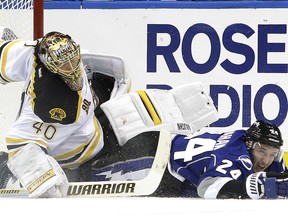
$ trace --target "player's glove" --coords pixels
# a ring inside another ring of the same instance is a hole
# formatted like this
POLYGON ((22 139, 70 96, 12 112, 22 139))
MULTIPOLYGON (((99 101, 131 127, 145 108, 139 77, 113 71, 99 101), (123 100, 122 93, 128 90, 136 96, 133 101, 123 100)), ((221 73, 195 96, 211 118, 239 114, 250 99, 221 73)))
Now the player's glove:
POLYGON ((246 192, 248 196, 252 199, 260 199, 264 196, 265 192, 265 185, 266 173, 264 172, 258 172, 249 175, 246 180, 246 192))
POLYGON ((287 198, 288 196, 288 172, 279 173, 273 172, 267 172, 266 177, 267 175, 267 178, 265 182, 265 198, 271 199, 282 198, 287 198))
POLYGON ((251 199, 255 199, 266 198, 270 199, 283 198, 287 198, 288 196, 288 172, 279 173, 275 172, 257 172, 259 173, 254 173, 248 176, 246 180, 246 192, 251 199))

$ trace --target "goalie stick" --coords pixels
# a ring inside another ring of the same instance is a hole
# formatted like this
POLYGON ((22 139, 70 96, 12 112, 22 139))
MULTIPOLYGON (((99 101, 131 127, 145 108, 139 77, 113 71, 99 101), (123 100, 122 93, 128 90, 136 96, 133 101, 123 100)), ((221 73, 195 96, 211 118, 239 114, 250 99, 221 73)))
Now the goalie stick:
MULTIPOLYGON (((103 197, 112 196, 112 197, 119 196, 144 196, 152 194, 158 187, 160 183, 167 165, 169 157, 170 152, 171 140, 171 134, 166 130, 161 130, 159 136, 157 149, 153 163, 151 168, 148 174, 144 179, 133 181, 114 181, 92 182, 73 182, 69 183, 67 194, 67 198, 80 197, 103 197)), ((29 197, 29 194, 23 189, 0 189, 0 197, 29 197)))

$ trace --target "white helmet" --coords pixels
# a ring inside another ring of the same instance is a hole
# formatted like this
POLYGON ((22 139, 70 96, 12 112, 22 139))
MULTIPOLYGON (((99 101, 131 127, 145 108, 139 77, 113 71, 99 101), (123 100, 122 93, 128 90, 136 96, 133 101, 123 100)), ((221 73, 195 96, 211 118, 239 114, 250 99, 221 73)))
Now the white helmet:
POLYGON ((50 32, 44 36, 40 42, 39 47, 38 55, 41 61, 45 66, 47 68, 53 73, 60 75, 64 82, 69 86, 72 91, 78 91, 82 89, 83 85, 83 80, 81 76, 82 72, 80 66, 81 57, 80 54, 80 46, 74 42, 69 35, 66 35, 59 32, 50 32))

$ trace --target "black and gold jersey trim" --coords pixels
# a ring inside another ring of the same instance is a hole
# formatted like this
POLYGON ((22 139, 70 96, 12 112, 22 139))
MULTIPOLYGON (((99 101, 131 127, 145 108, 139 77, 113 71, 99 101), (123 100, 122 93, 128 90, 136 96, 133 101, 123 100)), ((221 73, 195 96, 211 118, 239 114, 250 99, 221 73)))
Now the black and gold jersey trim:
POLYGON ((54 74, 47 69, 40 60, 40 59, 34 56, 35 62, 35 70, 32 75, 31 85, 30 90, 30 94, 32 97, 32 108, 35 114, 44 122, 48 123, 52 123, 69 124, 77 122, 80 114, 82 101, 81 91, 72 91, 65 83, 58 74, 54 74))
POLYGON ((6 76, 6 74, 5 69, 6 71, 7 58, 8 52, 11 46, 12 46, 16 43, 20 41, 18 40, 16 40, 12 42, 10 41, 6 42, 1 45, 0 50, 1 65, 0 70, 0 79, 7 83, 12 82, 14 81, 10 79, 10 78, 6 76))
POLYGON ((47 151, 48 145, 46 143, 41 140, 33 140, 21 139, 8 137, 6 138, 7 148, 9 152, 9 157, 11 157, 20 149, 24 146, 30 143, 34 143, 37 144, 47 155, 47 151))
POLYGON ((95 131, 91 139, 79 146, 73 150, 61 155, 54 157, 61 166, 63 168, 70 168, 76 166, 74 165, 79 165, 88 160, 91 156, 95 150, 98 143, 99 143, 101 135, 101 131, 98 124, 96 117, 94 115, 93 119, 95 130, 95 131))

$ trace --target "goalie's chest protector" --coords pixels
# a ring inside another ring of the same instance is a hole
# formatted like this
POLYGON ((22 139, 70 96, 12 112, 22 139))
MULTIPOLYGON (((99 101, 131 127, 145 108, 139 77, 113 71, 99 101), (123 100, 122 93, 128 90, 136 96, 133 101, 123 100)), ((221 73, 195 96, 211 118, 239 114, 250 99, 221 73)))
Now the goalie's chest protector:
POLYGON ((62 80, 59 75, 52 73, 41 63, 39 59, 36 59, 37 65, 35 69, 35 73, 32 74, 31 86, 32 104, 32 108, 34 112, 43 122, 50 123, 70 124, 78 121, 81 105, 82 100, 80 94, 81 91, 72 91, 62 80))

